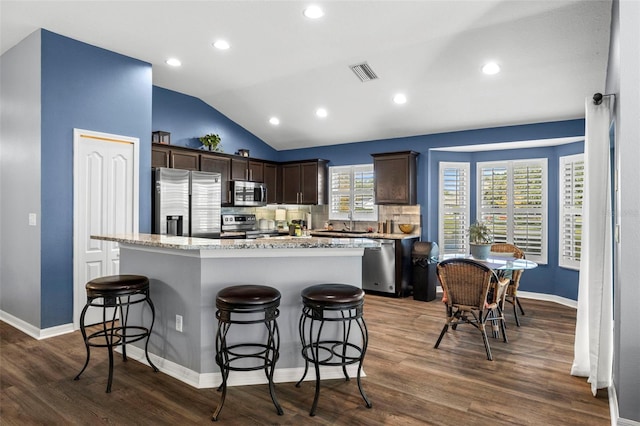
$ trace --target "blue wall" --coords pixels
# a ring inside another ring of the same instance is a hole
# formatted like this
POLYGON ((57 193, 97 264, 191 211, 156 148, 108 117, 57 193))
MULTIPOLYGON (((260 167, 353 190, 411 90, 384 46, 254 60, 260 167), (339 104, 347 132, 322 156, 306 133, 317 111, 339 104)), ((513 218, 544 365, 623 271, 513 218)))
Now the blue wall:
POLYGON ((222 148, 225 153, 234 154, 240 149, 249 149, 251 157, 268 160, 276 160, 278 156, 277 151, 251 133, 198 98, 155 86, 153 86, 153 108, 152 125, 154 131, 160 130, 171 132, 171 145, 199 148, 203 145, 197 138, 206 134, 213 133, 220 135, 222 148))
MULTIPOLYGON (((455 132, 394 139, 373 141, 286 151, 280 152, 280 160, 285 161, 309 158, 323 158, 329 160, 331 165, 359 164, 372 163, 371 153, 412 150, 420 153, 418 160, 418 203, 422 206, 423 224, 422 239, 426 241, 438 241, 438 161, 465 161, 471 163, 472 177, 472 193, 475 189, 475 180, 473 172, 477 161, 522 159, 523 158, 548 158, 549 171, 548 176, 548 220, 548 264, 523 274, 521 290, 555 295, 577 300, 578 278, 577 271, 558 267, 558 178, 559 156, 567 155, 583 152, 583 143, 574 143, 557 147, 466 153, 435 151, 430 149, 457 146, 579 136, 584 136, 584 119, 566 121, 455 132)), ((471 205, 475 207, 475 196, 472 196, 471 205)))
MULTIPOLYGON (((556 147, 468 153, 437 151, 431 149, 455 146, 579 136, 584 136, 584 119, 475 130, 353 143, 283 151, 276 151, 199 99, 158 87, 153 88, 153 130, 171 131, 171 144, 181 146, 200 147, 197 136, 213 132, 221 135, 225 152, 232 153, 241 148, 250 148, 252 157, 281 161, 290 161, 313 158, 322 158, 330 161, 330 165, 340 165, 372 163, 371 153, 413 150, 420 153, 417 172, 418 186, 418 203, 422 206, 423 222, 422 240, 437 240, 438 228, 438 161, 469 161, 473 172, 477 161, 506 160, 529 158, 548 158, 549 171, 548 250, 549 263, 523 275, 521 290, 556 295, 577 300, 578 272, 558 267, 558 156, 583 152, 583 143, 577 143, 556 147)), ((475 215, 475 199, 472 195, 472 216, 475 215)), ((472 188, 475 188, 474 176, 472 172, 472 188)))
POLYGON ((150 232, 150 174, 143 171, 150 169, 152 74, 150 64, 143 62, 42 30, 42 100, 42 160, 41 205, 42 212, 41 257, 41 329, 73 322, 73 128, 79 128, 140 138, 140 232, 150 232))

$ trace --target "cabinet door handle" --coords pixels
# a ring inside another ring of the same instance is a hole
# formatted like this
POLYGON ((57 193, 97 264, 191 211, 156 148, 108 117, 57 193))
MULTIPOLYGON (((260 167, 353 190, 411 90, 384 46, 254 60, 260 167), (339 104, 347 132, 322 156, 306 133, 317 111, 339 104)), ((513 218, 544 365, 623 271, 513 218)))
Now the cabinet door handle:
POLYGON ((253 181, 253 170, 249 170, 249 180, 253 181))

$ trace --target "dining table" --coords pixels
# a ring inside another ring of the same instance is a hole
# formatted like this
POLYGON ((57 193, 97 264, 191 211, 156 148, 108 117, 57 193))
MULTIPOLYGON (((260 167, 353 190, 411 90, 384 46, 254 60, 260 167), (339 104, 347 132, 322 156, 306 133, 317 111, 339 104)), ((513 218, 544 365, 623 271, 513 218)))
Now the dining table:
MULTIPOLYGON (((510 272, 518 270, 527 270, 536 268, 539 265, 533 261, 521 258, 517 258, 508 253, 504 253, 490 252, 489 256, 483 259, 475 258, 469 254, 457 253, 453 253, 443 254, 438 257, 438 262, 451 259, 468 259, 487 266, 495 273, 498 278, 511 278, 510 272)), ((493 323, 492 328, 492 336, 498 338, 498 331, 497 324, 493 323)))
POLYGON ((453 253, 443 254, 438 257, 438 262, 455 258, 469 259, 485 265, 492 269, 499 277, 503 277, 508 271, 535 269, 538 265, 536 262, 521 258, 517 258, 507 253, 503 253, 491 252, 487 258, 483 259, 475 258, 469 254, 457 253, 453 253))

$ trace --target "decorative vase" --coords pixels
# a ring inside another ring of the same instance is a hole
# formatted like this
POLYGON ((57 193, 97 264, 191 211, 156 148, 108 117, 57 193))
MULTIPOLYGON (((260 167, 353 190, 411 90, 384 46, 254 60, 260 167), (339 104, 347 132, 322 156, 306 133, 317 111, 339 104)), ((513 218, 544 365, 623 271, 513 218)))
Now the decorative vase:
POLYGON ((480 244, 470 243, 470 253, 473 258, 481 260, 487 259, 489 256, 491 248, 491 244, 480 244))

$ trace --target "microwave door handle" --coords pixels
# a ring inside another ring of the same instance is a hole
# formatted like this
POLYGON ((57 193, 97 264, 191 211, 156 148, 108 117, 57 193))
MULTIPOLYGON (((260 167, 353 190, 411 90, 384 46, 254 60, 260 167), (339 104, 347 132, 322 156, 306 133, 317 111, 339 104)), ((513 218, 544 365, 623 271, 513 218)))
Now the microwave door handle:
POLYGON ((266 202, 267 196, 266 192, 267 190, 266 186, 262 185, 261 186, 261 190, 262 196, 260 201, 262 202, 266 202))

